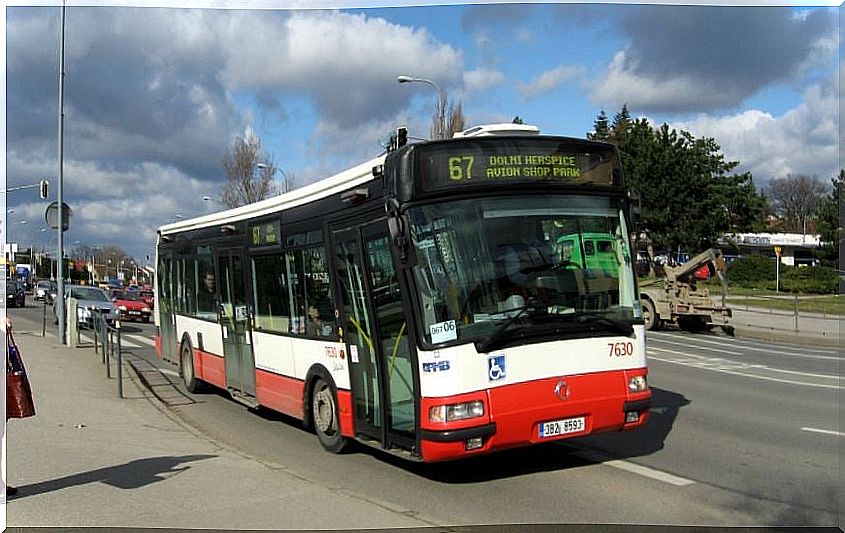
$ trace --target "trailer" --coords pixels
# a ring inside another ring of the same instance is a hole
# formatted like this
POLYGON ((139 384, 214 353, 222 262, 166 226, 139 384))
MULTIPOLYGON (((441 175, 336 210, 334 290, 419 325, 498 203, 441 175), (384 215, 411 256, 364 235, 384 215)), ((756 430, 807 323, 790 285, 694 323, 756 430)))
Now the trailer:
POLYGON ((667 323, 673 323, 685 331, 700 332, 719 326, 727 333, 733 336, 734 328, 729 322, 733 312, 726 304, 727 284, 725 273, 725 263, 721 250, 712 247, 679 266, 662 265, 662 274, 640 283, 640 296, 646 330, 657 330, 667 323), (716 275, 721 280, 722 290, 720 302, 716 302, 707 288, 697 286, 696 272, 700 272, 705 266, 710 276, 716 275))

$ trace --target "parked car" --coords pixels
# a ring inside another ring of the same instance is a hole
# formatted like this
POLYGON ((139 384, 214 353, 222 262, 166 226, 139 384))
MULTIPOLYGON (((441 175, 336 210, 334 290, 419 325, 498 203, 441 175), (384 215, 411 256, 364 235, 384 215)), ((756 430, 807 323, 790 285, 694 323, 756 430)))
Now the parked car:
MULTIPOLYGON (((103 315, 107 322, 112 323, 119 317, 117 306, 111 300, 108 295, 104 290, 90 286, 70 285, 65 287, 65 299, 72 298, 77 299, 77 316, 78 324, 88 326, 93 326, 95 312, 103 315)), ((58 324, 57 307, 54 305, 54 322, 58 324)))
POLYGON ((25 300, 26 290, 24 282, 13 280, 8 280, 6 285, 7 303, 7 307, 25 307, 25 300))
POLYGON ((131 320, 140 320, 146 323, 150 322, 151 312, 150 307, 141 299, 138 291, 112 289, 111 292, 112 299, 117 308, 122 319, 131 320))

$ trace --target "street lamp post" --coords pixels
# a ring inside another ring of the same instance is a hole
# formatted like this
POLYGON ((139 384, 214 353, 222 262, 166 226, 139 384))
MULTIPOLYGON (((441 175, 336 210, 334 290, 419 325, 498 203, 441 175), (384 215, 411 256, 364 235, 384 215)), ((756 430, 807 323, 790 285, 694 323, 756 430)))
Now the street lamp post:
POLYGON ((256 163, 256 168, 261 169, 270 169, 273 173, 278 172, 282 175, 283 179, 283 193, 290 192, 289 189, 290 184, 288 177, 284 171, 280 168, 264 163, 256 163))
POLYGON ((432 80, 421 78, 417 78, 401 75, 397 77, 397 83, 407 83, 416 82, 428 84, 437 91, 439 99, 438 102, 438 135, 439 139, 445 139, 445 95, 439 86, 432 80))

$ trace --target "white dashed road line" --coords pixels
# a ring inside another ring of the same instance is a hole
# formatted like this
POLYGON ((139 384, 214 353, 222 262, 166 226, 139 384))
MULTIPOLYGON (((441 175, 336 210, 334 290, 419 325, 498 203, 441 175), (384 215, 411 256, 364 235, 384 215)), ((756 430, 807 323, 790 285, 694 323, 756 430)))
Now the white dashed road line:
POLYGON ((845 433, 840 432, 836 431, 807 427, 802 427, 801 430, 809 432, 827 434, 839 436, 845 436, 845 433))
POLYGON ((685 478, 623 460, 612 460, 600 453, 583 450, 576 453, 587 460, 599 462, 601 464, 656 480, 676 486, 687 486, 695 483, 695 481, 685 478))

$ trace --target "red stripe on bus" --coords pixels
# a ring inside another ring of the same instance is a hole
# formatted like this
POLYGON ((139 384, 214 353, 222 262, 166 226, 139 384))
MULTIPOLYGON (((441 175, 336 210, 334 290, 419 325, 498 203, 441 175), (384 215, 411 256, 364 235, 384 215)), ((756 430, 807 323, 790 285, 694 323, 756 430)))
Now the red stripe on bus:
POLYGON ((256 398, 260 404, 273 410, 302 419, 304 415, 303 410, 303 397, 304 381, 259 369, 256 369, 256 398))
POLYGON ((651 391, 631 394, 627 389, 628 377, 648 374, 644 368, 639 370, 612 371, 550 378, 488 389, 484 417, 443 424, 434 424, 428 420, 430 406, 456 403, 473 399, 471 394, 440 398, 423 398, 421 403, 423 407, 421 424, 423 428, 438 431, 461 429, 495 423, 495 434, 485 438, 483 446, 477 450, 465 451, 466 442, 437 442, 422 440, 421 455, 425 461, 440 461, 481 453, 602 432, 633 429, 642 426, 648 419, 647 411, 642 413, 637 422, 626 424, 622 405, 627 401, 650 399, 651 391), (541 423, 585 416, 584 431, 545 438, 538 436, 541 423))
POLYGON ((341 433, 346 437, 354 437, 353 401, 351 392, 347 390, 337 390, 337 397, 339 413, 339 421, 341 433))
POLYGON ((212 353, 203 351, 198 349, 193 349, 194 359, 194 365, 196 376, 203 381, 226 390, 225 364, 223 357, 212 353))

